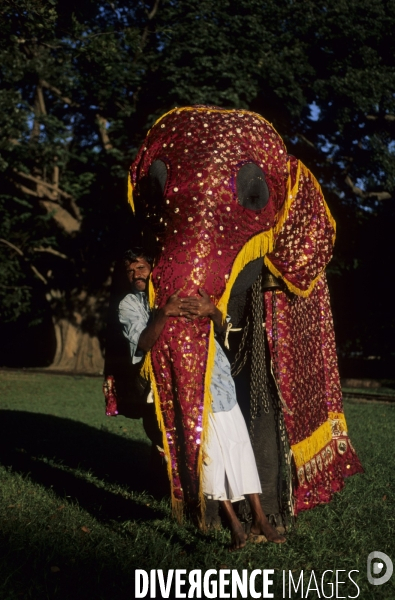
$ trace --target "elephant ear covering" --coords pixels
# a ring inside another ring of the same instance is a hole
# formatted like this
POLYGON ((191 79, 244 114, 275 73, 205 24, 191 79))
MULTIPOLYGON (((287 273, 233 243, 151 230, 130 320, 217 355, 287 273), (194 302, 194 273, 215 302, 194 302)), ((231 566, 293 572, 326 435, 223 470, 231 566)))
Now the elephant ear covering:
POLYGON ((290 157, 287 199, 282 208, 274 234, 274 249, 265 256, 265 263, 272 273, 283 280, 291 294, 280 291, 265 293, 267 332, 276 381, 284 406, 284 419, 297 476, 294 488, 294 513, 331 501, 332 494, 343 487, 345 477, 364 471, 349 439, 344 415, 329 295, 324 270, 331 257, 335 234, 335 224, 324 199, 319 183, 307 168, 294 157, 290 157))
POLYGON ((325 273, 318 278, 311 294, 307 297, 291 295, 283 291, 265 292, 266 326, 274 374, 284 409, 284 420, 297 476, 293 490, 295 514, 331 500, 333 493, 342 489, 344 485, 344 478, 364 471, 349 438, 344 414, 328 288, 325 273))
POLYGON ((287 198, 282 208, 274 233, 274 250, 266 255, 265 262, 270 271, 277 277, 282 278, 289 290, 295 294, 305 297, 309 296, 332 256, 332 251, 335 238, 336 224, 325 201, 320 185, 310 171, 297 159, 290 157, 288 165, 289 171, 287 198))

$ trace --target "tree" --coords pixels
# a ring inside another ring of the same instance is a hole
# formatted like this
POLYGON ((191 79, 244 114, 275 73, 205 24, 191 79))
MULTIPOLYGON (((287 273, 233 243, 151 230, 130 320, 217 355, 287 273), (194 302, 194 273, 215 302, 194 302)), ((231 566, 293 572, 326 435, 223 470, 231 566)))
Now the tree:
POLYGON ((4 186, 1 197, 2 227, 0 242, 2 285, 0 289, 5 320, 16 320, 29 311, 33 318, 43 318, 43 313, 50 310, 56 336, 55 368, 98 372, 103 367, 99 338, 102 331, 113 254, 108 250, 115 247, 118 236, 127 236, 128 215, 124 201, 126 170, 130 161, 136 110, 134 94, 142 77, 139 72, 138 59, 156 9, 147 13, 141 4, 132 11, 106 3, 98 5, 94 2, 63 3, 28 0, 24 2, 6 2, 1 9, 3 37, 1 56, 2 167, 4 186))
POLYGON ((35 322, 50 315, 56 332, 54 367, 97 371, 101 364, 100 348, 111 269, 119 240, 126 240, 139 229, 126 207, 126 170, 148 128, 159 115, 176 105, 205 103, 256 110, 270 120, 285 140, 289 151, 303 160, 319 179, 339 226, 335 258, 330 267, 339 344, 345 352, 394 353, 394 322, 388 323, 374 305, 378 297, 384 310, 390 245, 383 251, 383 229, 394 215, 395 161, 395 44, 392 33, 395 23, 395 5, 388 0, 286 0, 282 2, 250 0, 159 0, 126 2, 6 0, 0 9, 2 31, 0 115, 3 186, 0 201, 2 224, 0 246, 3 318, 16 323, 35 322), (379 294, 365 282, 372 264, 380 278, 379 294), (366 310, 375 316, 366 320, 366 310))

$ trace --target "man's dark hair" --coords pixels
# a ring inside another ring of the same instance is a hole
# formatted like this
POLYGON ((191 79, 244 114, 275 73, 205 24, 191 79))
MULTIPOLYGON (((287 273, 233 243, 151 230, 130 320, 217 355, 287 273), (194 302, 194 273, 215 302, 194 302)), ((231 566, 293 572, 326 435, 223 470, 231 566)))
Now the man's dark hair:
POLYGON ((131 264, 129 263, 136 262, 140 257, 147 261, 151 266, 153 262, 153 257, 148 253, 147 253, 143 247, 134 247, 127 250, 124 254, 123 259, 126 264, 131 264))

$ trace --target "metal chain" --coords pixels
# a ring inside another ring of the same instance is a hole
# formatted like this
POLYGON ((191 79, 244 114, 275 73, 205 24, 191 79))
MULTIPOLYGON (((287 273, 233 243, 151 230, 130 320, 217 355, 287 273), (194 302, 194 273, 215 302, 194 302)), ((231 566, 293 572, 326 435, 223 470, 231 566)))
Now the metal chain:
POLYGON ((251 422, 250 426, 252 434, 254 419, 259 418, 262 409, 267 415, 269 412, 269 403, 267 370, 265 346, 264 313, 262 282, 261 273, 252 286, 252 342, 251 365, 251 386, 250 390, 251 398, 251 422))
MULTIPOLYGON (((285 459, 284 470, 284 474, 286 485, 285 494, 286 492, 286 502, 289 516, 294 517, 293 502, 292 467, 292 455, 286 430, 283 411, 280 411, 278 415, 278 426, 280 439, 282 446, 282 454, 285 459)), ((272 372, 274 381, 277 388, 279 398, 283 407, 289 415, 293 413, 290 410, 283 399, 279 385, 279 373, 278 338, 277 315, 277 299, 276 292, 272 290, 272 337, 273 343, 272 372)))
POLYGON ((248 316, 244 327, 241 341, 237 352, 234 360, 231 366, 231 374, 233 378, 237 376, 241 371, 244 367, 247 361, 249 350, 246 343, 249 330, 250 322, 248 316))

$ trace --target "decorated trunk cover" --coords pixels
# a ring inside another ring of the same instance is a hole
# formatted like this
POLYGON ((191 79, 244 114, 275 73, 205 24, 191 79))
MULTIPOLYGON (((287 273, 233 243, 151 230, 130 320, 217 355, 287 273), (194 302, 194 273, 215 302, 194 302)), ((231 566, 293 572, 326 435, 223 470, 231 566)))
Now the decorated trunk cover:
MULTIPOLYGON (((129 202, 149 222, 156 233, 161 249, 151 276, 149 296, 152 309, 163 306, 169 296, 180 289, 180 297, 197 294, 203 288, 225 316, 232 287, 239 273, 251 261, 262 256, 273 274, 283 279, 289 291, 266 298, 270 347, 284 405, 285 421, 299 479, 295 499, 296 511, 329 500, 332 492, 342 487, 343 476, 362 470, 345 432, 328 296, 323 272, 331 257, 335 234, 335 226, 317 181, 301 162, 288 155, 282 139, 270 124, 259 115, 244 110, 225 110, 214 107, 192 106, 172 110, 157 121, 148 134, 131 168, 129 202), (310 334, 305 350, 301 351, 301 337, 308 321, 310 334), (281 377, 284 368, 289 377, 281 377)), ((201 472, 211 403, 210 382, 215 350, 213 329, 210 319, 169 318, 159 338, 144 361, 142 372, 151 382, 168 465, 174 514, 181 518, 185 500, 203 503, 201 472)))

